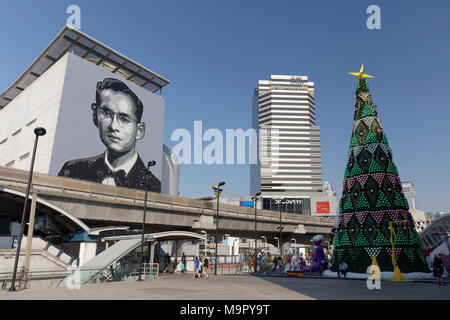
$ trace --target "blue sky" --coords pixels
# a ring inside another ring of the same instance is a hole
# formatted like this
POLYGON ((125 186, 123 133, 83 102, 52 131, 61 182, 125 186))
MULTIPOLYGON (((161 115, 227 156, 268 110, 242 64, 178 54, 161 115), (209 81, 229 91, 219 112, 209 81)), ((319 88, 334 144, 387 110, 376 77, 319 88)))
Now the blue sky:
MULTIPOLYGON (((251 124, 251 102, 254 89, 259 79, 269 79, 271 74, 307 75, 316 85, 316 119, 321 131, 323 178, 331 183, 337 193, 341 193, 352 123, 356 79, 346 73, 359 70, 361 63, 365 64, 367 73, 374 75, 369 85, 402 180, 413 180, 419 199, 419 207, 426 211, 450 211, 450 134, 448 129, 450 114, 450 93, 448 79, 450 72, 449 12, 450 2, 446 0, 420 1, 405 0, 389 1, 366 0, 326 1, 282 1, 240 0, 215 1, 207 0, 185 1, 11 1, 1 0, 0 21, 0 35, 3 41, 0 57, 1 71, 0 92, 9 87, 47 45, 66 23, 66 8, 73 3, 81 7, 81 30, 172 81, 163 91, 166 102, 164 142, 172 147, 176 144, 169 139, 172 131, 178 128, 193 130, 193 120, 202 120, 204 129, 250 128, 251 124), (374 3, 381 7, 381 30, 369 30, 366 26, 366 7, 374 3)), ((249 165, 182 165, 180 179, 181 195, 191 197, 210 195, 209 186, 219 180, 226 180, 226 190, 243 195, 249 194, 249 165)))

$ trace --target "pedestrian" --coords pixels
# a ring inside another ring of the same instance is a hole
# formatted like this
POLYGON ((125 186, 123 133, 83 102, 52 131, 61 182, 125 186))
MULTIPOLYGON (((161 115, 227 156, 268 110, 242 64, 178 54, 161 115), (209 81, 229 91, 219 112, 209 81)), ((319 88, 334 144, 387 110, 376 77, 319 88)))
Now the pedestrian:
POLYGON ((186 257, 184 252, 182 253, 181 264, 181 273, 184 273, 186 270, 186 257))
POLYGON ((346 261, 342 261, 339 265, 338 270, 338 279, 340 279, 340 274, 342 273, 344 276, 345 279, 346 277, 348 266, 345 262, 346 261))
POLYGON ((202 268, 203 272, 202 271, 203 279, 207 279, 208 277, 208 273, 207 275, 210 265, 208 259, 204 256, 202 268))
POLYGON ((273 261, 273 265, 272 270, 273 272, 277 271, 278 267, 278 257, 279 256, 275 255, 273 261))
POLYGON ((169 254, 167 254, 165 260, 165 266, 164 273, 170 272, 170 269, 169 269, 171 261, 171 258, 169 254))
POLYGON ((433 265, 433 274, 436 278, 437 280, 437 284, 440 288, 441 285, 442 287, 445 286, 445 285, 443 277, 444 267, 443 262, 442 255, 443 254, 439 253, 435 255, 433 265))
POLYGON ((194 266, 194 273, 193 277, 194 279, 198 276, 199 280, 201 277, 201 262, 198 256, 195 257, 194 266))
POLYGON ((299 258, 299 267, 301 272, 304 272, 306 267, 306 262, 303 257, 303 253, 300 253, 299 258))
POLYGON ((312 263, 312 262, 314 255, 310 249, 308 249, 308 257, 307 255, 308 260, 308 264, 311 265, 312 263))

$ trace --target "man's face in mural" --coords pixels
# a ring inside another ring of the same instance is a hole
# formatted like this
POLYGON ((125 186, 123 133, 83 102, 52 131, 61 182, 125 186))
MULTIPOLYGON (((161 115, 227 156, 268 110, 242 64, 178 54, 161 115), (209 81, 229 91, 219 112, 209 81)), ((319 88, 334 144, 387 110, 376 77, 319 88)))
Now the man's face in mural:
POLYGON ((96 111, 97 112, 98 124, 100 139, 110 152, 121 154, 126 153, 135 148, 136 140, 143 138, 145 131, 145 125, 136 119, 136 107, 131 97, 127 94, 109 89, 105 89, 100 92, 101 102, 96 111))

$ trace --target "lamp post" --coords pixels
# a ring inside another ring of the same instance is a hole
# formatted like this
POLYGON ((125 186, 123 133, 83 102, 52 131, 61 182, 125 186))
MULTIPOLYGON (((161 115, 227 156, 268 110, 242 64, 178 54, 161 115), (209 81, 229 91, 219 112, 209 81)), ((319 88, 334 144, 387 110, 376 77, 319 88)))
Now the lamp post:
POLYGON ((281 255, 280 241, 278 240, 281 240, 277 237, 275 237, 273 238, 277 240, 277 247, 279 248, 280 252, 281 255))
POLYGON ((238 244, 238 254, 236 255, 239 255, 239 237, 238 239, 234 239, 233 241, 232 248, 232 262, 235 263, 235 256, 236 258, 235 249, 235 244, 237 240, 238 244))
POLYGON ((208 241, 207 240, 207 232, 205 231, 199 231, 204 234, 205 234, 204 245, 204 251, 206 257, 207 254, 206 249, 208 241))
POLYGON ((330 241, 326 240, 325 242, 327 243, 327 255, 330 254, 330 241))
POLYGON ((261 236, 262 239, 264 239, 264 250, 266 250, 266 244, 267 240, 265 236, 261 236))
MULTIPOLYGON (((278 203, 280 218, 280 224, 278 228, 277 228, 279 231, 280 233, 279 242, 282 246, 282 230, 285 228, 282 225, 282 217, 281 208, 280 204, 285 200, 287 199, 285 198, 281 198, 279 204, 278 203)), ((282 248, 279 244, 280 253, 281 257, 283 255, 282 248)))
POLYGON ((258 199, 261 194, 261 192, 258 192, 253 196, 251 198, 254 202, 255 223, 254 227, 255 227, 254 237, 255 241, 255 248, 254 257, 255 264, 254 269, 256 273, 256 266, 257 248, 257 203, 258 199))
POLYGON ((216 223, 216 227, 215 246, 215 264, 214 275, 217 275, 217 263, 218 255, 217 257, 218 251, 218 229, 219 209, 219 200, 221 191, 223 191, 220 187, 226 184, 225 183, 224 181, 220 182, 218 180, 216 188, 215 186, 211 186, 211 190, 212 189, 216 192, 217 204, 216 223))
POLYGON ((293 240, 295 244, 294 251, 294 255, 296 252, 296 243, 297 245, 296 240, 295 238, 291 238, 291 240, 293 240))
POLYGON ((143 168, 142 171, 145 175, 145 182, 140 183, 145 186, 145 193, 144 208, 142 226, 141 252, 139 267, 139 274, 138 281, 142 281, 141 274, 142 270, 143 258, 143 246, 144 242, 145 224, 146 216, 147 202, 147 198, 149 182, 149 178, 151 175, 150 167, 156 165, 156 161, 153 160, 148 162, 148 164, 147 168, 143 168))
POLYGON ((31 163, 26 192, 24 203, 24 206, 22 214, 21 225, 17 247, 14 266, 13 272, 12 283, 8 291, 16 291, 15 284, 16 277, 17 273, 18 262, 20 253, 21 243, 24 230, 24 225, 27 208, 29 195, 32 181, 32 177, 35 158, 38 140, 39 136, 44 136, 46 133, 46 129, 42 127, 38 127, 34 129, 35 136, 35 140, 33 150, 31 163))

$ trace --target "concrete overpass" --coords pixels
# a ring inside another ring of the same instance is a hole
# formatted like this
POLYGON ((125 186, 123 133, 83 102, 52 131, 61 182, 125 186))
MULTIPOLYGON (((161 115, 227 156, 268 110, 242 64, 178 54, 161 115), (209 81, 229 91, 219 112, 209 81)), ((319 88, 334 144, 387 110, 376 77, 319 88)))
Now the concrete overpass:
MULTIPOLYGON (((141 228, 145 191, 105 185, 57 176, 33 173, 32 192, 37 193, 39 203, 48 203, 53 208, 72 216, 71 221, 80 221, 90 228, 112 226, 129 226, 137 229, 141 228)), ((215 227, 216 203, 149 192, 147 206, 146 230, 153 232, 159 232, 171 230, 180 230, 196 232, 205 231, 210 235, 215 234, 215 227)), ((311 244, 310 240, 312 236, 318 233, 324 234, 327 240, 331 240, 331 229, 334 224, 334 219, 286 213, 282 213, 282 222, 284 226, 283 239, 289 242, 292 237, 299 243, 311 244)), ((254 238, 254 209, 223 204, 219 205, 219 233, 239 237, 254 238)), ((26 189, 28 171, 0 167, 0 193, 3 197, 8 194, 8 190, 14 190, 23 194, 26 189)), ((257 223, 258 237, 265 234, 268 242, 276 245, 276 241, 272 238, 279 235, 277 228, 280 222, 279 213, 266 210, 257 210, 257 223)))

